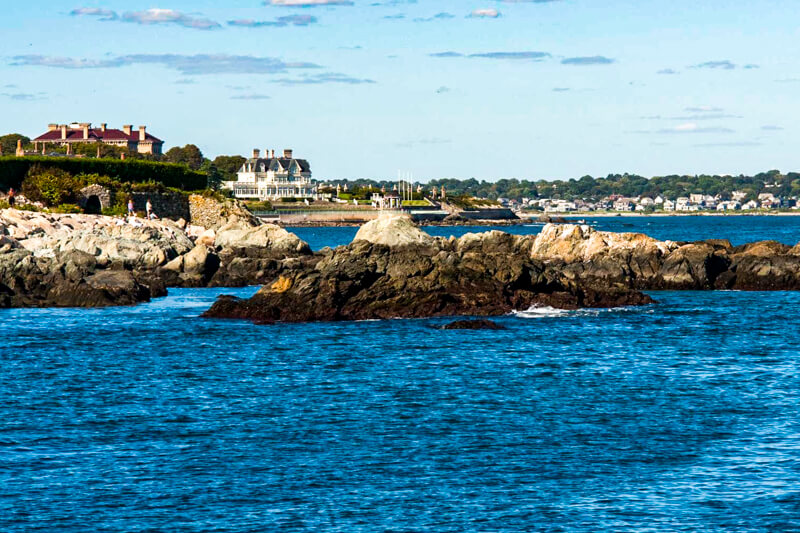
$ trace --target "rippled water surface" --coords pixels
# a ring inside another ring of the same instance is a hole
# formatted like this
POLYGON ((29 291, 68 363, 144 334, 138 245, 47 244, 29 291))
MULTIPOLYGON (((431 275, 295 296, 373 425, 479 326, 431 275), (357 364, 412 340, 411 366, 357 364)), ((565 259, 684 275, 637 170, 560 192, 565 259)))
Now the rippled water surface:
POLYGON ((800 531, 800 315, 800 293, 683 292, 653 293, 659 304, 645 308, 570 312, 539 309, 497 319, 506 331, 441 331, 443 319, 265 326, 197 318, 219 293, 251 294, 255 289, 184 290, 140 307, 96 310, 0 310, 3 338, 0 351, 0 531, 120 531, 338 531, 476 531, 800 531))

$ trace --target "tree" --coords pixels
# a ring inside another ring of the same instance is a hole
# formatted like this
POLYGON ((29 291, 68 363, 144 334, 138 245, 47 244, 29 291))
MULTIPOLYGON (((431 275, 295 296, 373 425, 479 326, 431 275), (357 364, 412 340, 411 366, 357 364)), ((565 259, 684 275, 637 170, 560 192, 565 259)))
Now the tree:
POLYGON ((2 149, 2 155, 6 156, 15 155, 18 140, 22 140, 23 146, 30 143, 31 139, 21 134, 15 133, 0 136, 0 146, 2 149))
POLYGON ((122 147, 110 145, 105 143, 80 143, 72 146, 72 152, 77 155, 82 155, 90 157, 97 157, 98 150, 99 148, 100 158, 119 158, 122 153, 127 153, 126 149, 122 147))
POLYGON ((188 144, 183 147, 174 147, 167 151, 164 156, 164 160, 173 163, 183 164, 194 170, 199 170, 205 161, 203 154, 197 146, 193 144, 188 144))
POLYGON ((81 185, 79 181, 66 171, 56 168, 45 168, 34 165, 29 171, 22 185, 22 194, 28 199, 35 202, 37 201, 51 207, 74 202, 81 185))
POLYGON ((216 165, 208 160, 206 160, 200 170, 207 174, 207 187, 213 190, 218 190, 225 178, 216 165))
POLYGON ((228 156, 224 155, 220 155, 213 160, 213 164, 219 171, 222 175, 224 181, 236 181, 236 174, 245 162, 246 158, 238 155, 228 156))

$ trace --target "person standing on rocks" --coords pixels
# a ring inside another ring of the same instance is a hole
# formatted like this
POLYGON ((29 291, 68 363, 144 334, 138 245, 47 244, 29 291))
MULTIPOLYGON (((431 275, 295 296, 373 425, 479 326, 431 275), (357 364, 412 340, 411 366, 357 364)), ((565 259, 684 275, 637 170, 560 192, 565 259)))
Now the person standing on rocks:
POLYGON ((153 211, 152 207, 152 203, 148 197, 146 204, 146 215, 148 220, 152 220, 158 218, 153 211))
POLYGON ((10 208, 14 208, 15 206, 15 194, 16 194, 13 188, 9 188, 8 194, 7 196, 7 200, 10 208))
POLYGON ((127 205, 128 215, 130 217, 135 217, 135 213, 133 199, 129 198, 127 205))

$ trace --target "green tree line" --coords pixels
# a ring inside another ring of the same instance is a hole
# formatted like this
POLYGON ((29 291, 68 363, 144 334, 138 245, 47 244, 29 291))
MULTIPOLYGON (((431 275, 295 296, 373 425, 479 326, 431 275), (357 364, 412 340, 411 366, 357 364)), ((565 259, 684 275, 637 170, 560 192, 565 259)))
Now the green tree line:
MULTIPOLYGON (((800 173, 792 172, 784 174, 777 169, 751 176, 707 175, 671 175, 648 178, 633 174, 611 174, 605 177, 584 176, 578 179, 562 180, 536 180, 502 179, 495 181, 478 180, 474 178, 466 179, 431 179, 425 185, 426 189, 445 186, 448 196, 470 195, 475 197, 492 199, 505 198, 519 200, 523 198, 549 198, 569 200, 583 199, 589 201, 595 201, 611 195, 619 195, 627 197, 648 196, 653 197, 660 196, 671 199, 692 194, 720 195, 727 200, 733 191, 742 191, 752 198, 763 192, 769 192, 781 196, 800 196, 800 173)), ((392 189, 397 182, 385 180, 359 179, 355 180, 337 180, 327 183, 333 187, 347 184, 349 189, 370 187, 392 189)))

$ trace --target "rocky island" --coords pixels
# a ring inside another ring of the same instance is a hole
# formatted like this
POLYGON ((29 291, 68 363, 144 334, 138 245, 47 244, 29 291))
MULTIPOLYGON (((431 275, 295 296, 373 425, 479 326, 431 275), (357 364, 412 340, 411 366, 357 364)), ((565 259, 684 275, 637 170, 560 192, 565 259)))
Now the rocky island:
POLYGON ((386 217, 364 225, 350 245, 323 251, 282 271, 249 300, 222 296, 203 316, 246 319, 263 323, 376 319, 465 315, 476 316, 498 315, 535 306, 552 306, 557 308, 612 307, 648 304, 654 302, 643 290, 800 290, 800 248, 769 241, 734 247, 728 241, 714 240, 690 243, 659 241, 642 234, 620 234, 598 231, 582 225, 546 225, 538 236, 515 236, 497 231, 447 239, 431 237, 403 217, 386 217))

